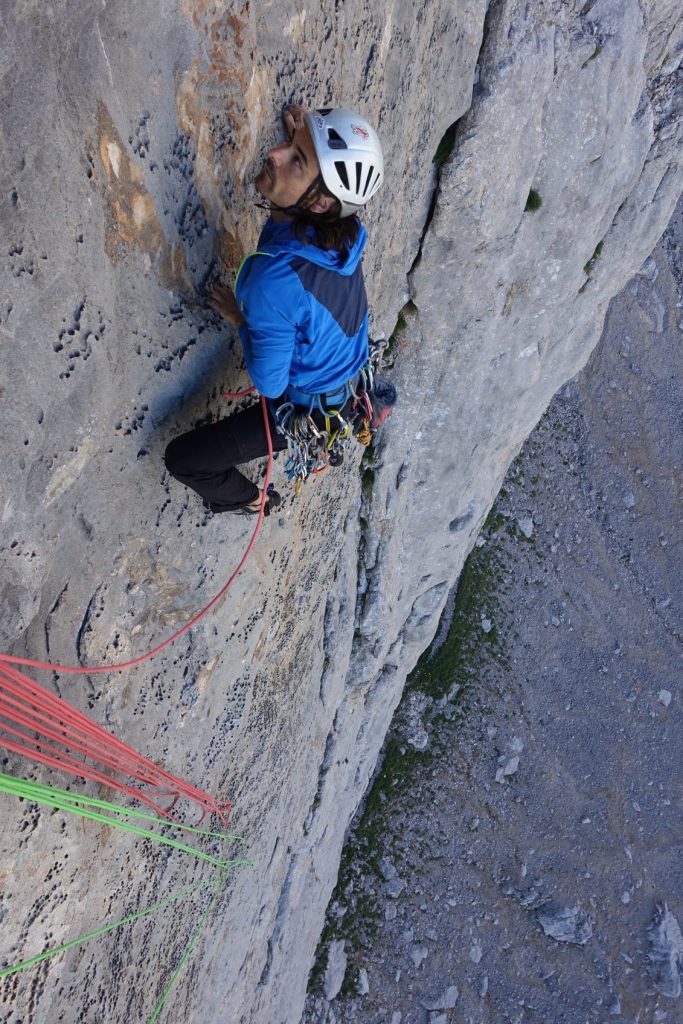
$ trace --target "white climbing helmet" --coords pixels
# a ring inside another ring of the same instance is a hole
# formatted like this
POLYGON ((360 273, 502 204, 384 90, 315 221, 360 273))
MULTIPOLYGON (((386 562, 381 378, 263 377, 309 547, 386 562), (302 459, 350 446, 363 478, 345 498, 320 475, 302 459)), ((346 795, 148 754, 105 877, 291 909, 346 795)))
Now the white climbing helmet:
POLYGON ((341 218, 357 213, 380 188, 384 175, 384 160, 380 141, 373 127, 361 116, 348 109, 324 109, 306 112, 305 121, 310 131, 320 166, 321 176, 328 191, 341 202, 341 218))

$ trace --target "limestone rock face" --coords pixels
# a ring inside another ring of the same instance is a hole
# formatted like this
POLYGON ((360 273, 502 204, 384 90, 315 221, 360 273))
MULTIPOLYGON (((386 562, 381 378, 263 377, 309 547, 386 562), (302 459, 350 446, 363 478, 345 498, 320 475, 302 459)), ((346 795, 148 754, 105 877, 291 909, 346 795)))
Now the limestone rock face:
MULTIPOLYGON (((236 872, 165 1007, 170 1020, 298 1022, 307 978, 346 827, 367 783, 407 673, 434 632, 443 605, 507 467, 558 386, 582 366, 599 336, 607 303, 652 250, 681 193, 681 18, 674 0, 518 3, 449 2, 335 5, 142 2, 134 6, 12 3, 4 15, 0 330, 3 338, 0 523, 0 628, 3 650, 80 665, 119 661, 148 649, 184 622, 218 590, 241 555, 250 533, 241 519, 206 518, 197 500, 166 477, 161 456, 170 437, 225 408, 222 392, 246 385, 232 337, 197 297, 214 257, 231 272, 254 244, 262 219, 251 186, 284 101, 357 106, 379 125, 389 169, 383 194, 364 218, 371 239, 364 265, 377 331, 390 332, 405 307, 393 351, 400 402, 360 477, 357 452, 267 523, 248 566, 210 617, 149 664, 108 676, 40 678, 111 731, 176 773, 237 803, 233 823, 254 866, 236 872), (446 129, 457 122, 453 150, 439 172, 431 160, 446 129)), ((2 962, 13 963, 184 888, 206 874, 195 862, 94 823, 76 823, 2 797, 2 962)), ((162 993, 204 905, 198 897, 5 981, 2 995, 8 1021, 146 1020, 162 993)), ((10 756, 4 770, 64 786, 64 778, 10 756)))

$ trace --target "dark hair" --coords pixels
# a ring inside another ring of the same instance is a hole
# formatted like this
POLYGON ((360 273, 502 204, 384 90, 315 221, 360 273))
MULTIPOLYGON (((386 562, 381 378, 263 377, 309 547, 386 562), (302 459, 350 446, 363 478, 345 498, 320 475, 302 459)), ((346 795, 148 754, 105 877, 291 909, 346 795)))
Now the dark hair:
MULTIPOLYGON (((330 196, 335 199, 333 207, 325 213, 314 213, 304 208, 298 207, 293 218, 293 231, 298 240, 306 244, 313 243, 323 250, 348 250, 356 243, 360 229, 360 221, 357 215, 351 215, 343 218, 339 217, 340 204, 338 198, 330 196)), ((327 195, 331 195, 322 187, 318 190, 327 195)), ((315 200, 315 194, 310 200, 315 200)))

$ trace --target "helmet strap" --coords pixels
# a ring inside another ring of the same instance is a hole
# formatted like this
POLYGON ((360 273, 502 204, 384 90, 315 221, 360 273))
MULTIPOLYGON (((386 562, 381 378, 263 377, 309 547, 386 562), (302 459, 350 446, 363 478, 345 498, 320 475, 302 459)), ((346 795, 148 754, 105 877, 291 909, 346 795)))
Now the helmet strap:
POLYGON ((326 215, 313 212, 307 207, 303 205, 313 194, 320 190, 332 198, 336 198, 326 188, 321 174, 319 174, 311 183, 293 205, 282 207, 271 201, 264 204, 255 202, 254 205, 271 211, 275 210, 288 216, 295 217, 303 215, 314 220, 318 219, 323 220, 326 215))

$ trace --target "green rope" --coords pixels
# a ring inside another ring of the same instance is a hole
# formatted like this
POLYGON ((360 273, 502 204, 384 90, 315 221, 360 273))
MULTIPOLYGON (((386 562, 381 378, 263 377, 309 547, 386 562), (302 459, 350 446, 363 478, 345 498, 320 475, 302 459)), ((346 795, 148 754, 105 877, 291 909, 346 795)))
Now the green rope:
POLYGON ((207 920, 217 901, 222 893, 226 883, 228 872, 221 872, 220 882, 212 900, 200 919, 188 942, 176 969, 164 990, 147 1023, 152 1024, 157 1020, 169 994, 206 925, 207 920))
POLYGON ((15 965, 0 970, 0 978, 4 978, 43 961, 64 951, 84 943, 88 940, 102 936, 115 929, 146 916, 182 898, 199 889, 215 885, 216 879, 198 883, 172 896, 167 897, 141 911, 136 912, 116 921, 94 930, 78 938, 66 942, 61 945, 45 951, 29 959, 15 965))
POLYGON ((121 815, 152 821, 158 824, 167 826, 218 839, 232 839, 242 843, 246 841, 243 837, 223 832, 214 832, 183 824, 174 820, 164 819, 156 815, 135 809, 125 809, 104 800, 90 797, 83 797, 58 788, 5 775, 0 772, 0 781, 9 785, 14 792, 19 785, 30 785, 34 793, 43 792, 49 795, 57 794, 65 801, 75 804, 81 804, 106 809, 121 815))
MULTIPOLYGON (((196 884, 172 896, 167 897, 148 907, 40 954, 13 966, 0 970, 0 979, 41 962, 62 952, 105 934, 148 915, 200 889, 216 885, 216 892, 191 935, 175 970, 149 1018, 148 1024, 154 1024, 191 953, 205 927, 210 914, 223 891, 230 871, 240 865, 252 866, 252 862, 246 859, 221 861, 197 849, 163 835, 117 819, 122 815, 158 822, 154 816, 135 810, 127 811, 104 800, 76 796, 66 791, 0 773, 0 792, 76 814, 89 819, 105 823, 190 853, 220 868, 218 878, 196 884), (113 817, 86 808, 94 807, 111 812, 113 817)), ((221 840, 232 839, 244 842, 242 837, 208 831, 172 822, 163 823, 197 834, 221 840)))
MULTIPOLYGON (((251 863, 243 859, 223 861, 196 848, 155 832, 101 813, 86 809, 90 806, 105 808, 115 815, 144 816, 139 812, 126 812, 119 807, 106 801, 76 797, 65 791, 39 784, 31 781, 0 774, 0 791, 42 804, 50 806, 124 830, 189 853, 220 868, 228 868, 251 863)), ((218 833, 213 833, 217 838, 224 838, 218 833)))

